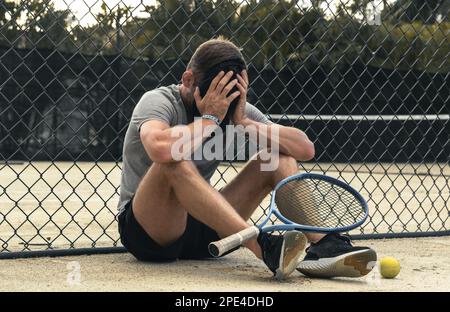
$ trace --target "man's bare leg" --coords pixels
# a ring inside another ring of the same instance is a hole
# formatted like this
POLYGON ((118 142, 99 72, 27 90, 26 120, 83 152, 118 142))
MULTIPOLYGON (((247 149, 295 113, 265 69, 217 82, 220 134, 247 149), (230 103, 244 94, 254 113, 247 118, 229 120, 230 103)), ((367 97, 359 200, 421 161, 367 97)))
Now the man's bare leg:
MULTIPOLYGON (((262 162, 257 153, 246 165, 233 180, 220 191, 227 200, 236 210, 244 220, 248 220, 252 215, 259 205, 275 186, 280 181, 285 178, 294 174, 298 173, 298 164, 294 158, 281 154, 279 156, 279 164, 276 170, 272 171, 262 171, 261 167, 262 162)), ((317 233, 304 233, 310 242, 317 242, 325 235, 317 233)))
MULTIPOLYGON (((289 176, 298 172, 298 166, 296 161, 291 157, 280 155, 279 164, 277 170, 271 172, 261 171, 261 161, 255 156, 240 172, 234 180, 232 181, 221 191, 224 196, 244 219, 248 219, 261 202, 279 181, 289 176)), ((366 247, 354 247, 338 238, 330 237, 334 241, 337 247, 341 250, 339 256, 331 255, 323 260, 304 260, 296 267, 299 271, 308 276, 319 277, 333 277, 337 276, 354 277, 360 277, 369 273, 377 259, 376 252, 366 247), (347 253, 346 261, 342 261, 342 256, 347 253)), ((320 234, 306 233, 306 235, 311 242, 317 243, 325 234, 320 234)), ((315 250, 322 248, 319 244, 311 244, 315 250)))
MULTIPOLYGON (((184 232, 186 225, 187 213, 213 229, 222 237, 230 235, 249 227, 247 223, 222 195, 209 184, 199 173, 193 163, 185 161, 166 164, 160 164, 154 163, 143 178, 136 192, 133 203, 133 212, 138 222, 155 242, 161 245, 167 245, 179 238, 184 232)), ((261 259, 261 251, 256 239, 245 245, 250 249, 261 259)))

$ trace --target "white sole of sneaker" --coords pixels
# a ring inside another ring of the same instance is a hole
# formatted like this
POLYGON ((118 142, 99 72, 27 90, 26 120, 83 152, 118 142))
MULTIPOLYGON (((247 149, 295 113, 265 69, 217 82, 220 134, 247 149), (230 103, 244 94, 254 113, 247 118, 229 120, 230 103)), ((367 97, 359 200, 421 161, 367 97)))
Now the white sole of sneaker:
POLYGON ((361 277, 367 275, 373 268, 376 264, 377 258, 376 252, 370 248, 369 249, 356 251, 331 258, 324 258, 317 260, 311 260, 301 261, 298 265, 297 270, 307 276, 312 277, 328 278, 337 277, 361 277))
POLYGON ((289 231, 284 234, 283 246, 282 247, 278 269, 276 270, 275 277, 279 280, 285 279, 296 269, 299 259, 303 252, 306 246, 307 239, 303 233, 296 231, 289 231))

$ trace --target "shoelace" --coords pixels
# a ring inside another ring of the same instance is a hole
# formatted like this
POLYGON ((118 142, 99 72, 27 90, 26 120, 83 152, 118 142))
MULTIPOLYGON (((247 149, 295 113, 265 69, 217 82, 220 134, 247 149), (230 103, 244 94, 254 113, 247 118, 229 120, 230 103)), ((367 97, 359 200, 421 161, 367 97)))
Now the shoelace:
MULTIPOLYGON (((352 245, 350 237, 347 235, 340 234, 336 234, 332 233, 334 234, 329 234, 326 236, 331 235, 341 240, 350 245, 352 245)), ((306 248, 305 252, 308 252, 311 246, 318 244, 320 241, 317 243, 312 243, 306 248)))
POLYGON ((349 244, 350 245, 352 245, 351 239, 348 235, 344 235, 343 234, 339 235, 336 235, 337 238, 342 240, 349 244))

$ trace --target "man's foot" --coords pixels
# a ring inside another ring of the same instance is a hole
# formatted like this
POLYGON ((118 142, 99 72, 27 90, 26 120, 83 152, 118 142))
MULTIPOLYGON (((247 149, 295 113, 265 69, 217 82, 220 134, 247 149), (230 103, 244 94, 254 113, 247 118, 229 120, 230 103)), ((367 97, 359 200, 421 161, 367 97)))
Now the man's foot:
POLYGON ((366 275, 372 270, 376 263, 377 259, 377 255, 375 251, 367 247, 356 247, 352 246, 350 239, 346 236, 335 234, 328 234, 317 243, 313 243, 306 250, 307 253, 303 261, 299 263, 297 270, 307 276, 312 277, 320 277, 324 278, 339 277, 360 277, 366 275))
POLYGON ((261 248, 262 252, 263 260, 267 266, 274 274, 277 279, 283 279, 289 276, 295 269, 298 263, 299 258, 305 247, 307 240, 305 236, 300 232, 294 231, 290 231, 282 235, 273 235, 266 233, 260 233, 257 240, 261 248))

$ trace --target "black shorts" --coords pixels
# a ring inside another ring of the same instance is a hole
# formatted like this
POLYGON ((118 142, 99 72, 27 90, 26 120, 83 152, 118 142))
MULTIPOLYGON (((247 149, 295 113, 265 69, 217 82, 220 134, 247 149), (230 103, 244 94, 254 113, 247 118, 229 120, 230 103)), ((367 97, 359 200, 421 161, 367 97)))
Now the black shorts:
POLYGON ((124 247, 139 260, 144 261, 155 261, 159 262, 168 261, 172 261, 178 259, 199 259, 212 258, 208 251, 208 246, 210 242, 220 239, 215 231, 188 215, 188 217, 185 231, 181 237, 169 245, 165 246, 161 246, 150 237, 136 220, 132 210, 132 199, 126 206, 124 211, 118 217, 120 238, 124 247))

